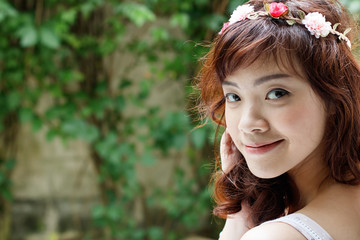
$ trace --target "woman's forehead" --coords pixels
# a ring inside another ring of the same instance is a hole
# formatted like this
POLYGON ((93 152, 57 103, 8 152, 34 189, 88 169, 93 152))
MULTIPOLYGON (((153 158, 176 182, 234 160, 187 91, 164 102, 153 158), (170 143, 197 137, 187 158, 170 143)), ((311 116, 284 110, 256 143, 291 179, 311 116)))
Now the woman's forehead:
POLYGON ((265 71, 271 72, 275 72, 279 73, 280 72, 295 76, 302 77, 300 78, 305 78, 305 74, 302 66, 298 60, 296 56, 287 54, 283 52, 279 54, 262 54, 257 58, 250 62, 246 64, 238 65, 237 67, 227 74, 226 78, 237 73, 238 72, 244 70, 249 70, 250 72, 254 72, 254 74, 265 71))

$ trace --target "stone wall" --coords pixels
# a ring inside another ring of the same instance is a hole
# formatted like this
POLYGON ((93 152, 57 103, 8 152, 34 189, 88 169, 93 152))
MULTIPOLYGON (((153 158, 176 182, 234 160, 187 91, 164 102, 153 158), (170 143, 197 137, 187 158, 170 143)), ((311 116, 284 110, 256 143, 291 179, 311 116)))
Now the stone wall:
MULTIPOLYGON (((46 128, 38 132, 34 132, 29 125, 21 128, 18 141, 18 150, 17 163, 12 177, 14 201, 12 208, 13 217, 12 234, 12 240, 24 240, 77 239, 78 233, 70 229, 85 230, 90 227, 90 215, 92 206, 100 201, 97 185, 97 177, 89 155, 87 145, 81 141, 74 141, 62 142, 59 138, 49 142, 46 138, 46 128), (64 232, 65 228, 67 232, 63 233, 62 238, 56 238, 57 232, 64 232)), ((160 106, 163 112, 185 108, 184 97, 184 78, 176 81, 170 79, 159 82, 154 88, 149 103, 151 105, 160 106)), ((137 166, 138 177, 140 182, 150 190, 154 186, 166 187, 171 177, 174 162, 160 158, 157 165, 148 167, 137 166), (158 178, 159 174, 163 177, 158 178)), ((127 65, 132 63, 132 55, 117 52, 103 63, 116 85, 116 80, 126 69, 127 65)), ((144 62, 135 67, 130 74, 132 79, 141 79, 149 73, 144 62)), ((139 36, 147 29, 135 29, 132 36, 128 38, 139 36)), ((174 157, 182 163, 185 155, 181 153, 174 153, 174 157)), ((141 219, 141 209, 135 212, 136 218, 141 219)), ((158 25, 167 24, 167 20, 159 20, 158 25)), ((44 98, 40 105, 47 104, 49 99, 44 98)), ((130 110, 129 115, 137 113, 130 110)))
POLYGON ((12 234, 12 239, 23 239, 24 235, 31 239, 49 239, 48 236, 64 229, 72 229, 71 224, 76 229, 85 229, 89 227, 90 212, 93 205, 100 201, 97 186, 97 177, 94 169, 91 163, 86 144, 80 141, 71 141, 64 143, 58 139, 48 142, 45 137, 45 130, 36 133, 29 127, 23 127, 20 131, 17 162, 13 175, 13 188, 14 202, 12 208, 13 217, 12 234))

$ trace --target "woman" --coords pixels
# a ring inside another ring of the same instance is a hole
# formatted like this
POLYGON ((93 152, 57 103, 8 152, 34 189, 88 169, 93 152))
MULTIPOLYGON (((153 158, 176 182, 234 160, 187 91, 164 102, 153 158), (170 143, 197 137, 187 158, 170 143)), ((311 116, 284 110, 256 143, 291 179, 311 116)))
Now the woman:
POLYGON ((351 35, 354 31, 349 32, 352 22, 346 10, 335 0, 292 0, 279 2, 252 0, 236 9, 215 40, 202 68, 199 85, 201 91, 202 109, 217 123, 224 126, 226 130, 222 138, 220 151, 222 160, 222 170, 215 175, 215 199, 217 204, 213 214, 227 219, 220 239, 347 239, 360 239, 360 68, 351 51, 351 35))

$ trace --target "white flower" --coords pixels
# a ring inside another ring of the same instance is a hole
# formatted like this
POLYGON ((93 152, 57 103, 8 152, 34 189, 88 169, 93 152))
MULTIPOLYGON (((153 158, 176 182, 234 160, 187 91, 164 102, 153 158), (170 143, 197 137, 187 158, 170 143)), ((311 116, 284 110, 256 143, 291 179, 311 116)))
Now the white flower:
POLYGON ((245 4, 247 5, 242 5, 237 7, 232 14, 229 20, 229 23, 230 25, 238 21, 242 21, 243 20, 250 14, 254 12, 254 7, 249 5, 250 4, 245 4))
POLYGON ((306 15, 302 22, 310 32, 313 36, 314 34, 316 38, 322 37, 326 37, 330 32, 332 30, 331 23, 326 21, 325 17, 321 14, 317 12, 313 12, 306 15))

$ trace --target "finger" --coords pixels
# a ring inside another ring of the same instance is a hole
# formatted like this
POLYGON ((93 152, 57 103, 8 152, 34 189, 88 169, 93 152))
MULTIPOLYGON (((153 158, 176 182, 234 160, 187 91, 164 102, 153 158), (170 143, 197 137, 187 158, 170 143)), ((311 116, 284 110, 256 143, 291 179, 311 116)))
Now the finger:
POLYGON ((226 153, 227 152, 231 149, 229 147, 232 141, 230 136, 227 131, 225 131, 222 136, 221 139, 220 145, 221 145, 223 151, 224 149, 226 153))
POLYGON ((230 136, 226 130, 222 136, 221 140, 220 153, 222 169, 224 172, 228 172, 230 169, 230 167, 233 163, 233 159, 231 159, 235 156, 232 156, 234 151, 232 149, 232 141, 230 136))
POLYGON ((220 147, 220 153, 221 161, 222 163, 227 160, 225 159, 229 156, 227 156, 229 153, 229 149, 230 151, 228 143, 229 141, 229 136, 227 132, 225 131, 222 136, 221 138, 220 147))
POLYGON ((223 140, 223 149, 224 149, 226 154, 230 155, 236 152, 237 152, 237 148, 234 143, 230 135, 226 130, 223 135, 222 142, 223 140))

